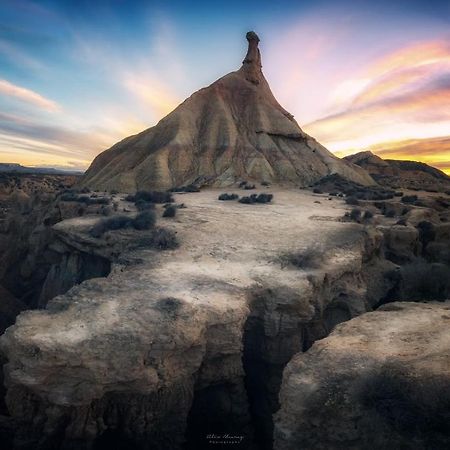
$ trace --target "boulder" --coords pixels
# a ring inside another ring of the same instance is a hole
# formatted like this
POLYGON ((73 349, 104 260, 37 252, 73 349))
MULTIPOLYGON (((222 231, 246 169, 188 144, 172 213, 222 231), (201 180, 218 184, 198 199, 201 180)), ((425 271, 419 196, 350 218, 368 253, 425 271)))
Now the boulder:
POLYGON ((309 351, 297 354, 285 368, 280 396, 281 408, 275 417, 275 450, 318 449, 328 450, 337 449, 442 449, 450 447, 450 430, 448 426, 450 418, 450 335, 448 329, 450 322, 450 301, 442 303, 391 303, 374 312, 367 313, 337 326, 330 336, 315 343, 309 351))

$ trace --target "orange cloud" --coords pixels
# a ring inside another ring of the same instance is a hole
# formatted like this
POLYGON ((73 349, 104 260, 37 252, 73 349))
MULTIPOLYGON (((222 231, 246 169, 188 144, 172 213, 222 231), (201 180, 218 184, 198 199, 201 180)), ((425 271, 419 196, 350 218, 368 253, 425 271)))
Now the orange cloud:
POLYGON ((377 144, 371 147, 371 150, 379 156, 386 159, 406 159, 419 160, 443 170, 445 173, 450 174, 450 136, 427 139, 412 139, 403 141, 377 144))
POLYGON ((408 47, 400 49, 381 59, 375 63, 369 68, 368 72, 373 78, 393 71, 407 67, 417 67, 435 63, 441 61, 450 62, 450 42, 443 40, 437 40, 415 44, 408 47))
POLYGON ((18 99, 22 101, 32 105, 53 112, 61 111, 61 107, 55 102, 51 100, 44 97, 38 93, 26 88, 11 83, 4 79, 0 79, 0 94, 18 99))
MULTIPOLYGON (((343 154, 347 154, 376 145, 381 142, 395 142, 410 139, 426 139, 450 135, 450 47, 450 43, 445 41, 418 44, 386 56, 365 71, 360 78, 345 82, 354 90, 353 99, 347 100, 345 107, 336 113, 322 118, 305 126, 305 131, 313 135, 332 150, 343 154)), ((343 94, 340 98, 341 106, 345 103, 343 94)), ((440 154, 439 146, 435 145, 435 152, 440 154)))

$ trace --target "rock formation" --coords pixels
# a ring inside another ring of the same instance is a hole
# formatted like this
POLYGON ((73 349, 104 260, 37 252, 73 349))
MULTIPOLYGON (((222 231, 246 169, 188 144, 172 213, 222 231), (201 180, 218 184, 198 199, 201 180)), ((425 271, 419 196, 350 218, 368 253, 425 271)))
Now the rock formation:
POLYGON ((370 184, 374 182, 365 171, 336 157, 300 129, 293 116, 281 107, 273 95, 261 69, 261 57, 258 47, 259 37, 253 32, 248 32, 247 37, 249 48, 241 68, 221 78, 209 86, 196 92, 156 125, 134 136, 130 136, 97 156, 83 178, 82 185, 95 189, 115 189, 128 192, 144 189, 168 189, 192 183, 222 186, 244 179, 293 184, 299 186, 306 186, 330 173, 338 173, 347 178, 362 184, 370 184))
MULTIPOLYGON (((187 207, 179 212, 181 218, 171 222, 182 243, 180 249, 161 253, 144 247, 116 260, 108 277, 88 280, 49 301, 46 309, 23 312, 1 338, 1 349, 8 361, 5 367, 8 390, 6 401, 11 420, 16 421, 14 444, 17 448, 108 448, 107 442, 127 442, 131 448, 179 449, 184 441, 187 449, 208 448, 207 433, 232 433, 244 436, 243 448, 271 448, 272 414, 278 407, 277 396, 283 369, 292 356, 326 335, 335 324, 365 312, 378 295, 384 295, 390 287, 376 286, 382 293, 377 295, 369 284, 376 284, 377 274, 394 266, 380 258, 381 234, 367 234, 359 225, 335 220, 344 212, 329 202, 324 206, 315 204, 313 194, 296 191, 276 191, 276 203, 259 207, 217 202, 216 190, 182 195, 187 207), (303 270, 280 262, 280 255, 304 248, 312 241, 321 242, 326 256, 323 267, 303 270), (323 216, 324 220, 308 218, 312 212, 323 216)), ((86 230, 96 217, 88 216, 63 221, 54 226, 57 238, 72 250, 101 254, 100 241, 88 237, 86 230)))
POLYGON ((440 170, 425 163, 414 161, 383 159, 376 155, 370 151, 364 151, 345 157, 344 159, 365 169, 377 181, 384 185, 388 185, 407 188, 426 189, 445 191, 450 190, 450 177, 440 170))
POLYGON ((319 449, 380 450, 389 448, 396 449, 444 449, 450 446, 450 430, 448 426, 450 418, 450 335, 448 331, 450 318, 450 302, 440 303, 392 303, 338 326, 329 337, 315 343, 309 351, 295 356, 285 369, 280 397, 281 409, 276 415, 275 450, 319 449))

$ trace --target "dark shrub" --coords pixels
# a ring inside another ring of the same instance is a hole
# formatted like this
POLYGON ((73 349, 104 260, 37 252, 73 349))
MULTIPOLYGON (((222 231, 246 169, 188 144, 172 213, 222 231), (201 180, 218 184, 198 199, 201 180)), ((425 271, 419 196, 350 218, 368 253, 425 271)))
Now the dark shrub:
POLYGON ((418 261, 408 265, 402 266, 400 270, 401 275, 402 299, 410 301, 432 300, 439 300, 443 301, 450 297, 450 269, 447 265, 435 263, 430 264, 422 261, 418 261))
POLYGON ((272 201, 273 197, 273 195, 271 194, 260 193, 255 199, 256 203, 269 203, 272 201))
POLYGON ((408 196, 403 196, 401 199, 402 202, 405 203, 412 203, 410 204, 417 202, 418 199, 417 195, 412 195, 408 196))
POLYGON ((398 225, 407 226, 407 222, 405 218, 403 218, 399 219, 396 223, 396 225, 398 225))
POLYGON ((419 238, 422 243, 424 249, 426 247, 428 243, 433 241, 435 238, 435 228, 434 226, 431 222, 427 221, 422 221, 417 225, 416 229, 417 228, 419 232, 419 238))
POLYGON ((125 199, 126 201, 137 202, 141 200, 146 202, 155 203, 170 203, 174 201, 174 200, 170 192, 152 191, 139 191, 132 195, 128 195, 125 199))
POLYGON ((261 184, 261 186, 270 186, 270 183, 266 181, 262 181, 261 184))
POLYGON ((367 221, 373 218, 373 213, 371 211, 367 210, 364 212, 363 219, 363 220, 367 221))
POLYGON ((239 184, 239 188, 243 188, 246 184, 247 186, 247 181, 241 181, 239 184))
POLYGON ((242 197, 239 201, 239 202, 244 204, 265 203, 270 203, 273 198, 273 194, 268 194, 262 193, 258 195, 257 194, 253 194, 247 197, 242 197))
POLYGON ((191 193, 200 192, 200 188, 197 186, 193 184, 188 184, 190 185, 174 188, 173 188, 169 191, 174 192, 184 192, 191 193))
POLYGON ((236 194, 232 194, 224 193, 219 195, 218 200, 224 201, 235 200, 239 198, 240 197, 236 194))
POLYGON ((391 218, 395 217, 396 214, 394 209, 389 209, 385 211, 384 215, 389 218, 391 218))
POLYGON ((101 210, 101 214, 105 216, 110 216, 112 213, 112 208, 108 206, 102 206, 101 210))
POLYGON ((112 218, 106 219, 101 220, 92 227, 90 231, 90 235, 97 238, 102 236, 106 231, 111 230, 116 230, 131 227, 133 221, 130 217, 126 216, 113 216, 112 218))
POLYGON ((293 253, 282 255, 280 259, 282 264, 282 266, 289 265, 302 269, 316 269, 320 267, 322 263, 323 259, 323 252, 319 247, 314 246, 307 249, 301 253, 293 253))
POLYGON ((251 184, 246 184, 244 187, 245 190, 251 190, 255 189, 255 185, 254 184, 250 185, 251 184))
POLYGON ((430 442, 429 449, 443 449, 448 447, 450 414, 448 408, 450 401, 450 387, 447 380, 443 381, 442 377, 430 375, 419 378, 420 382, 409 373, 408 366, 388 359, 385 363, 360 378, 357 394, 364 408, 375 411, 380 420, 389 427, 389 433, 400 437, 401 444, 393 446, 397 448, 407 448, 410 442, 430 442))
POLYGON ((314 188, 313 191, 313 193, 320 194, 324 193, 323 192, 322 190, 318 188, 314 188))
POLYGON ((85 187, 81 189, 80 192, 81 193, 89 193, 90 191, 90 189, 86 187, 85 187))
POLYGON ((359 205, 359 202, 357 198, 353 196, 350 196, 345 199, 346 204, 351 205, 359 205))
POLYGON ((164 312, 165 316, 171 319, 175 319, 178 315, 178 311, 182 308, 182 302, 178 299, 170 297, 165 298, 157 300, 156 306, 159 310, 164 312))
POLYGON ((163 217, 175 217, 177 210, 177 209, 175 206, 171 205, 164 209, 163 217))
POLYGON ((252 201, 251 197, 243 197, 239 199, 239 203, 246 204, 251 204, 255 202, 253 201, 252 201))
POLYGON ((359 221, 361 217, 361 210, 357 209, 352 209, 349 216, 351 220, 355 221, 359 221))
POLYGON ((155 204, 154 203, 142 200, 139 200, 135 202, 135 205, 138 211, 143 211, 150 210, 155 208, 155 204))
POLYGON ((113 195, 117 195, 119 192, 116 190, 114 189, 110 191, 110 194, 113 195))
POLYGON ((133 225, 135 229, 140 230, 148 230, 154 227, 156 223, 156 216, 155 212, 151 210, 147 210, 140 213, 139 213, 133 221, 133 225))
POLYGON ((164 250, 167 249, 172 249, 177 248, 179 244, 175 232, 163 228, 159 228, 154 232, 153 241, 153 247, 164 250))

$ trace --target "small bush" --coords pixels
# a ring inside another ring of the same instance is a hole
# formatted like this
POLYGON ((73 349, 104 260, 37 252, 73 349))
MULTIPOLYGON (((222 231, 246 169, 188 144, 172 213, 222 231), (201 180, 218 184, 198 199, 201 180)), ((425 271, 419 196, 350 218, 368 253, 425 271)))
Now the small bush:
POLYGON ((139 200, 135 202, 135 205, 138 211, 142 211, 151 210, 155 208, 155 204, 154 203, 142 200, 139 200))
POLYGON ((395 197, 403 197, 404 193, 403 195, 403 192, 399 191, 396 191, 394 194, 395 197))
POLYGON ((224 193, 219 195, 218 200, 225 201, 235 200, 239 198, 240 197, 236 194, 232 194, 224 193))
POLYGON ((247 181, 241 181, 239 184, 239 188, 243 188, 246 184, 247 186, 247 181))
POLYGON ((318 246, 314 246, 307 249, 301 253, 293 253, 282 255, 280 259, 282 264, 282 266, 289 265, 302 269, 316 269, 320 267, 323 261, 323 252, 318 246))
POLYGON ((116 230, 131 227, 133 223, 133 219, 127 216, 113 216, 112 218, 106 219, 101 220, 98 222, 91 228, 90 233, 91 236, 97 238, 101 237, 106 231, 111 230, 116 230))
POLYGON ((197 186, 193 184, 188 184, 190 185, 174 188, 173 188, 169 191, 174 192, 182 192, 193 193, 200 192, 200 188, 197 186))
POLYGON ((256 188, 254 184, 250 185, 251 184, 246 184, 244 187, 245 190, 252 190, 256 188))
POLYGON ((112 213, 112 208, 108 206, 102 206, 101 210, 101 214, 105 216, 110 216, 112 213))
POLYGON ((266 186, 264 187, 269 186, 270 186, 270 183, 266 181, 262 181, 261 184, 261 186, 266 186))
POLYGON ((113 190, 110 191, 110 194, 113 195, 117 195, 119 193, 118 190, 113 189, 113 190))
POLYGON ((407 226, 407 222, 405 218, 403 218, 399 219, 396 223, 396 225, 407 226))
POLYGON ((133 225, 135 229, 140 230, 148 230, 154 227, 156 223, 156 216, 155 212, 151 210, 147 210, 142 212, 136 216, 136 217, 133 221, 133 225))
POLYGON ((273 197, 273 195, 271 194, 260 193, 256 198, 256 203, 269 203, 272 201, 273 197))
POLYGON ((384 215, 389 218, 394 218, 396 214, 394 209, 389 209, 385 211, 384 215))
POLYGON ((177 248, 179 245, 175 232, 162 228, 158 228, 155 232, 152 240, 153 247, 164 250, 177 248))
POLYGON ((318 188, 314 188, 313 191, 313 193, 319 194, 323 194, 323 191, 322 190, 318 188))
POLYGON ((430 264, 425 262, 418 261, 404 266, 400 269, 401 276, 402 298, 409 301, 419 300, 439 300, 443 301, 450 297, 450 269, 447 265, 435 263, 430 264))
POLYGON ((359 202, 357 198, 353 196, 350 196, 345 199, 346 204, 351 205, 359 205, 359 202))
POLYGON ((355 221, 359 221, 361 217, 361 210, 357 209, 352 209, 349 216, 351 220, 355 221))
POLYGON ((124 198, 127 201, 133 202, 135 203, 139 201, 143 201, 153 203, 160 203, 158 204, 166 203, 170 203, 174 201, 174 200, 170 192, 152 191, 139 191, 135 193, 137 194, 131 195, 131 194, 124 198))
POLYGON ((364 211, 363 220, 368 221, 372 219, 373 217, 373 213, 371 211, 367 210, 365 212, 364 211))
POLYGON ((246 204, 253 204, 254 202, 254 200, 250 197, 246 197, 248 196, 244 197, 243 197, 239 199, 239 203, 246 204))
POLYGON ((407 203, 411 204, 417 202, 418 198, 418 196, 416 195, 411 195, 409 196, 403 196, 401 199, 401 200, 403 203, 407 203))
POLYGON ((246 204, 263 203, 267 203, 271 202, 273 198, 273 194, 268 194, 262 193, 258 195, 257 194, 253 194, 247 197, 243 197, 238 201, 241 203, 246 204))
POLYGON ((176 206, 171 205, 164 209, 163 217, 168 217, 170 218, 175 217, 177 210, 176 206))

